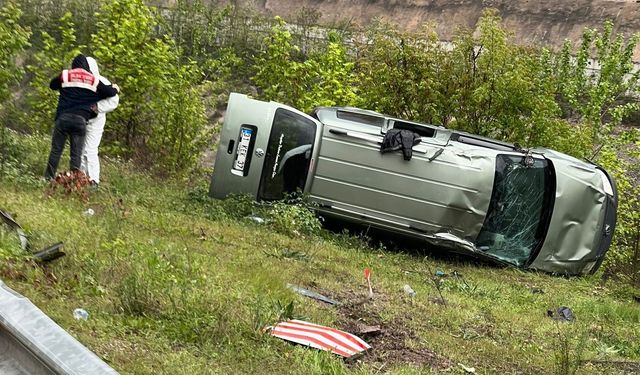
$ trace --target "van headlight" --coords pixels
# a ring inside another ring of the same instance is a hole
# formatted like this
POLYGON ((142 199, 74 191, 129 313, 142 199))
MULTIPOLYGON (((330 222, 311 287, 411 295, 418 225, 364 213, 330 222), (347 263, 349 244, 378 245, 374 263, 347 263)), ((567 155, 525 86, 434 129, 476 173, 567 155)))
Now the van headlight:
POLYGON ((602 170, 598 169, 597 170, 598 173, 601 177, 602 181, 604 190, 607 195, 612 196, 614 195, 613 188, 611 183, 608 177, 602 170))

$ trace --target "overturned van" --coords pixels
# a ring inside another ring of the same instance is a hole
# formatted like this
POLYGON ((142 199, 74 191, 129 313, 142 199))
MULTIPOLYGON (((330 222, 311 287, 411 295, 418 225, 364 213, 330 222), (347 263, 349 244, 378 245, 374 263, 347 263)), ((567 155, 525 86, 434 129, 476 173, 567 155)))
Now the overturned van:
POLYGON ((223 198, 231 194, 250 194, 258 200, 279 200, 287 193, 300 190, 316 203, 320 215, 375 227, 415 239, 423 240, 427 245, 519 267, 569 275, 590 274, 598 269, 611 243, 616 221, 617 195, 613 179, 598 166, 549 149, 523 150, 513 145, 466 133, 389 117, 375 112, 353 108, 318 108, 310 115, 279 103, 258 101, 236 93, 230 95, 225 121, 221 133, 210 191, 212 198, 223 198), (411 148, 410 160, 401 152, 381 153, 380 149, 386 135, 403 129, 419 136, 419 143, 411 148))

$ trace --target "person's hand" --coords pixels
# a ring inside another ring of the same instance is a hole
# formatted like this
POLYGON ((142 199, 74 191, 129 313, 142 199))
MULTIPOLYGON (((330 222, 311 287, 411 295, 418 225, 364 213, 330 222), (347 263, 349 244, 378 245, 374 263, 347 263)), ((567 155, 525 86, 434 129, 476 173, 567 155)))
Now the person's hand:
POLYGON ((112 84, 112 86, 118 93, 120 92, 120 88, 117 84, 113 83, 115 84, 112 84))

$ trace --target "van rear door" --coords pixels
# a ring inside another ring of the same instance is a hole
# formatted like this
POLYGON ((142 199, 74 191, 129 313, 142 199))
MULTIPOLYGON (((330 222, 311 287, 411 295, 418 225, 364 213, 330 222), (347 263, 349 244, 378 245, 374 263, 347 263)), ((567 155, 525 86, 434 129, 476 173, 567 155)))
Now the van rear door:
POLYGON ((230 96, 224 123, 221 133, 209 194, 215 198, 224 198, 230 194, 248 194, 259 200, 275 200, 283 198, 285 194, 299 190, 305 192, 308 188, 309 172, 313 164, 313 152, 319 140, 317 133, 321 126, 319 122, 311 117, 290 107, 273 102, 266 102, 250 99, 245 95, 233 93, 230 96))

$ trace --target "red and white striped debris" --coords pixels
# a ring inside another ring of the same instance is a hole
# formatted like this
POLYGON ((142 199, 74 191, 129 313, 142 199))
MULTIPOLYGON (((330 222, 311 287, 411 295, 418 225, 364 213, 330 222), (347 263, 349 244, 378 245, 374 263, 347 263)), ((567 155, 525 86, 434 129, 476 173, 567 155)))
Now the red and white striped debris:
POLYGON ((348 358, 361 353, 371 348, 371 346, 355 335, 336 329, 315 324, 299 320, 290 320, 288 321, 279 323, 274 326, 271 331, 272 336, 288 341, 314 348, 331 352, 343 357, 348 358))

